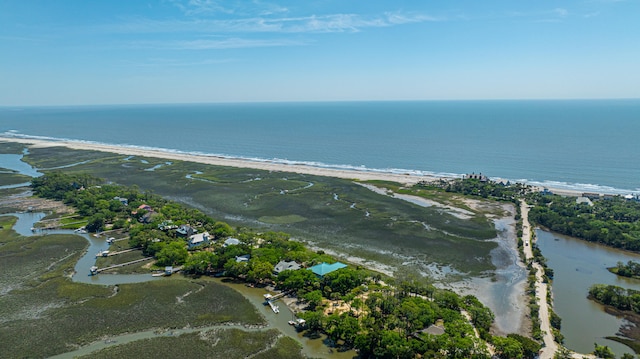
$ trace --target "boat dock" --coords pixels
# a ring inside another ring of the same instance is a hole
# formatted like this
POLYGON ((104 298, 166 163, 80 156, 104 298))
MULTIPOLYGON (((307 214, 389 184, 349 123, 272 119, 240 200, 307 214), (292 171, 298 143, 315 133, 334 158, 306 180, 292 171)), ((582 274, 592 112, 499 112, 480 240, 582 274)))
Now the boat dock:
POLYGON ((279 312, 279 307, 273 303, 273 302, 269 300, 268 303, 271 308, 272 309, 274 313, 278 314, 279 312))
POLYGON ((114 252, 107 251, 102 251, 97 254, 96 257, 108 257, 117 255, 134 251, 139 250, 141 249, 139 248, 131 248, 133 249, 128 249, 120 251, 114 252))
POLYGON ((122 267, 133 264, 138 263, 152 259, 154 258, 152 257, 148 257, 144 258, 128 262, 114 265, 108 267, 102 268, 97 268, 96 266, 92 266, 90 270, 90 275, 96 275, 104 271, 108 270, 122 267))
POLYGON ((278 294, 274 295, 272 295, 268 293, 263 295, 267 302, 270 302, 275 301, 285 296, 291 292, 288 291, 286 292, 282 292, 278 294))

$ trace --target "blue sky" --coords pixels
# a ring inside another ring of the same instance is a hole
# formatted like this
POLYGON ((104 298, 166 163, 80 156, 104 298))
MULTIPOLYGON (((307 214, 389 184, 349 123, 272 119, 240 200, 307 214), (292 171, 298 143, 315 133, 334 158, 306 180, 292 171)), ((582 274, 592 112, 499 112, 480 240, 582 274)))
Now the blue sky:
POLYGON ((0 105, 83 105, 88 104, 289 101, 496 99, 640 98, 640 4, 638 0, 527 1, 377 1, 323 0, 319 1, 111 0, 0 0, 0 105))

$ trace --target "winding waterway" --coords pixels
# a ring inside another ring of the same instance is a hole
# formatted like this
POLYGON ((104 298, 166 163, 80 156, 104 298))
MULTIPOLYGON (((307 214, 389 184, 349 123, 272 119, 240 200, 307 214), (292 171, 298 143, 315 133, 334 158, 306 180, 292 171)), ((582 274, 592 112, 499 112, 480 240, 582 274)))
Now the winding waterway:
MULTIPOLYGON (((240 293, 255 306, 258 311, 264 317, 268 324, 262 328, 249 328, 238 325, 228 325, 222 324, 199 328, 186 328, 160 333, 156 330, 151 330, 114 336, 106 340, 97 341, 74 351, 55 356, 54 358, 72 358, 83 355, 115 345, 124 344, 143 339, 154 338, 161 336, 174 335, 218 329, 239 329, 247 331, 265 330, 274 328, 302 344, 302 351, 307 357, 343 359, 356 357, 355 351, 339 352, 325 345, 322 337, 317 339, 311 339, 296 331, 296 329, 287 323, 294 318, 294 314, 282 303, 278 303, 281 309, 279 314, 273 313, 269 306, 264 305, 264 295, 267 291, 261 288, 254 288, 238 283, 231 283, 215 278, 203 278, 232 288, 240 293)), ((77 234, 89 241, 89 247, 83 256, 79 259, 74 268, 75 272, 71 279, 78 282, 100 285, 109 285, 146 282, 152 280, 163 280, 159 277, 153 277, 149 274, 101 274, 89 277, 89 268, 95 264, 95 254, 102 250, 106 250, 110 246, 106 242, 106 236, 98 237, 69 230, 50 230, 45 233, 77 234)), ((41 220, 45 215, 44 213, 13 213, 9 214, 18 218, 14 226, 15 231, 24 236, 30 236, 34 234, 31 229, 35 223, 41 220)))
POLYGON ((630 260, 640 261, 640 255, 569 237, 541 230, 536 230, 537 243, 547 261, 549 267, 554 270, 554 277, 552 287, 554 311, 562 318, 562 327, 561 331, 565 338, 565 344, 568 348, 581 353, 591 353, 594 349, 594 343, 609 346, 618 357, 625 353, 635 354, 630 348, 617 342, 605 339, 606 336, 614 336, 620 327, 624 323, 624 319, 613 316, 604 312, 603 306, 587 299, 588 289, 594 284, 609 284, 631 289, 640 290, 640 280, 620 277, 609 272, 606 268, 615 266, 618 261, 626 262, 630 260))

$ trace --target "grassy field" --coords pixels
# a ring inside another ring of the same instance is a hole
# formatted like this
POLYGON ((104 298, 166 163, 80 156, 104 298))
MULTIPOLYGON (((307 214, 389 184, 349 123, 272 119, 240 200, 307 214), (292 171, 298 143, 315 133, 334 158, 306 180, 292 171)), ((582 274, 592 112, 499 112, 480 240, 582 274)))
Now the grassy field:
MULTIPOLYGON (((91 162, 66 169, 66 171, 85 172, 122 184, 135 185, 202 210, 213 217, 226 221, 233 225, 288 232, 298 239, 312 242, 319 247, 331 249, 349 256, 355 256, 399 267, 405 262, 420 263, 413 269, 424 270, 428 264, 449 265, 460 272, 476 274, 493 269, 489 252, 496 247, 496 243, 487 240, 497 236, 492 223, 479 211, 472 219, 462 219, 438 208, 424 207, 376 193, 347 180, 288 173, 210 166, 194 163, 175 161, 170 165, 166 165, 164 160, 133 158, 125 160, 125 156, 102 154, 89 151, 75 151, 62 148, 33 149, 28 157, 29 162, 38 165, 55 158, 57 165, 77 162, 73 154, 78 152, 80 158, 94 158, 91 162), (153 171, 148 170, 157 164, 165 164, 153 171)), ((379 183, 390 189, 401 190, 396 183, 379 183)))
POLYGON ((146 283, 111 286, 92 285, 72 282, 68 276, 72 271, 74 264, 87 246, 87 241, 76 235, 52 235, 25 237, 19 236, 9 228, 16 218, 5 216, 0 218, 0 270, 3 274, 0 278, 0 358, 33 357, 44 357, 62 353, 108 336, 157 328, 179 328, 187 326, 198 327, 230 322, 257 325, 264 324, 264 320, 255 309, 242 295, 227 287, 208 281, 198 281, 175 277, 146 283))
POLYGON ((16 173, 2 173, 2 171, 0 171, 0 186, 11 185, 23 183, 27 183, 31 181, 31 177, 24 175, 16 173))
POLYGON ((0 146, 0 154, 20 154, 24 151, 25 145, 23 144, 11 142, 3 142, 0 146))
POLYGON ((256 358, 277 358, 290 359, 304 358, 300 353, 299 344, 289 337, 281 338, 277 330, 269 330, 248 332, 237 329, 226 329, 224 330, 211 330, 206 332, 185 334, 175 337, 165 337, 141 340, 136 342, 105 349, 82 358, 150 358, 225 358, 230 359, 251 357, 256 358))

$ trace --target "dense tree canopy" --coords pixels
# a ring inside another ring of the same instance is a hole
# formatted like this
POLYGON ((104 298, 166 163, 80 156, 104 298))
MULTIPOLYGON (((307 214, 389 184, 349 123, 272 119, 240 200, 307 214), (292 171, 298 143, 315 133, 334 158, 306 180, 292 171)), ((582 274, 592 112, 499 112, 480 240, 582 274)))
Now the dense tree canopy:
POLYGON ((530 220, 555 232, 615 247, 633 251, 640 251, 640 203, 619 197, 607 199, 594 200, 591 205, 584 203, 577 203, 575 197, 565 197, 554 195, 533 194, 527 199, 535 205, 529 213, 530 220))

